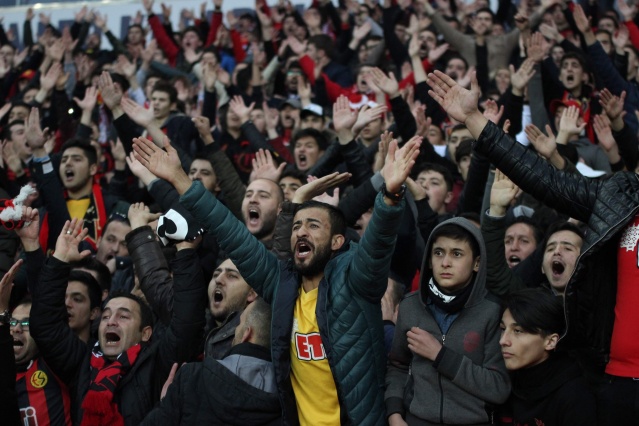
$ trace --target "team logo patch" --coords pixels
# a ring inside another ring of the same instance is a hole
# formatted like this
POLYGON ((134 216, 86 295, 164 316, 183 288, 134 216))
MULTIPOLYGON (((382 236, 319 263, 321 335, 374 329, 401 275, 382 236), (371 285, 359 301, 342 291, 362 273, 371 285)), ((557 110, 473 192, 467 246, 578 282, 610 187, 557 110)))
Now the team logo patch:
POLYGON ((31 376, 30 381, 31 385, 35 388, 43 388, 48 382, 48 377, 46 373, 42 370, 38 370, 31 376))
POLYGON ((481 339, 480 334, 475 331, 470 331, 465 334, 463 342, 465 352, 470 353, 474 352, 479 346, 481 339))

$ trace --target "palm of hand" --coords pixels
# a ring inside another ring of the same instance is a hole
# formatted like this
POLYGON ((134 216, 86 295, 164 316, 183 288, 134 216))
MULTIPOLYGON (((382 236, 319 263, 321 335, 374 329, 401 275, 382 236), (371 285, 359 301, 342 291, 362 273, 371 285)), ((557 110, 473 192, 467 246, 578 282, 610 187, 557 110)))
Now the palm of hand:
POLYGON ((334 127, 336 131, 352 128, 359 119, 359 116, 362 116, 363 114, 356 115, 355 113, 349 110, 349 111, 340 110, 338 115, 334 117, 334 127))
POLYGON ((500 181, 494 181, 490 195, 490 204, 496 205, 504 207, 508 207, 516 195, 517 193, 517 188, 511 181, 507 180, 500 181))
POLYGON ((455 85, 448 91, 443 99, 442 106, 445 111, 454 119, 463 123, 470 114, 474 112, 477 108, 479 97, 477 93, 474 93, 464 88, 459 85, 455 85))

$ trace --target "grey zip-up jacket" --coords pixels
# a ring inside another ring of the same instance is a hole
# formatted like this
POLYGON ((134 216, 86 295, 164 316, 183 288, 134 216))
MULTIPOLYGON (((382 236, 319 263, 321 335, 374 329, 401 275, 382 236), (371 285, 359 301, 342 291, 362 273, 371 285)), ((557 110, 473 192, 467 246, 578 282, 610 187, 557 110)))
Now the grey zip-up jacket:
POLYGON ((428 241, 423 263, 420 290, 408 296, 401 302, 387 371, 385 399, 388 415, 399 412, 411 424, 490 424, 491 406, 506 402, 511 388, 508 373, 505 367, 499 344, 501 311, 499 301, 485 290, 486 273, 486 251, 479 229, 465 218, 453 218, 437 226, 435 230, 446 224, 455 224, 469 231, 480 244, 480 264, 471 293, 465 305, 444 336, 426 303, 428 299, 426 288, 430 279, 429 268, 429 256, 432 239, 428 241), (408 348, 406 333, 412 327, 418 327, 429 332, 444 345, 434 362, 412 353, 408 348))

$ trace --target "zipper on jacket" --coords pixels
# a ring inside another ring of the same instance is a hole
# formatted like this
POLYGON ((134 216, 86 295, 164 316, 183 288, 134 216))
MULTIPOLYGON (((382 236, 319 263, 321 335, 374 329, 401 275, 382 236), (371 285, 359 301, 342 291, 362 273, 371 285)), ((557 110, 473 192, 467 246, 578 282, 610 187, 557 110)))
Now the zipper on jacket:
MULTIPOLYGON (((438 381, 440 392, 440 413, 439 417, 440 417, 439 423, 442 424, 444 423, 443 416, 443 408, 444 395, 441 378, 441 375, 438 371, 438 381)), ((442 346, 446 346, 445 345, 446 334, 442 334, 442 346)))

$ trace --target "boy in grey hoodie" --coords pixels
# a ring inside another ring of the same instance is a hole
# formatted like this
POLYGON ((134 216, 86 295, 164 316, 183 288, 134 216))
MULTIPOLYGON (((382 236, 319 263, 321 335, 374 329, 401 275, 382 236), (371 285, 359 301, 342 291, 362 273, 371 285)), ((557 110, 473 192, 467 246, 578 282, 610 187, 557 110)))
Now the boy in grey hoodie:
POLYGON ((485 290, 486 272, 486 253, 480 230, 468 220, 454 217, 436 227, 429 238, 421 271, 422 275, 419 291, 408 296, 401 302, 387 371, 385 400, 390 425, 491 424, 491 406, 503 403, 510 394, 510 383, 499 346, 500 303, 485 290))

